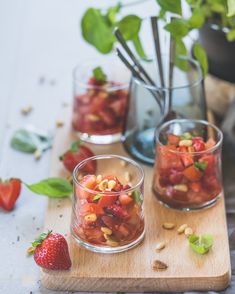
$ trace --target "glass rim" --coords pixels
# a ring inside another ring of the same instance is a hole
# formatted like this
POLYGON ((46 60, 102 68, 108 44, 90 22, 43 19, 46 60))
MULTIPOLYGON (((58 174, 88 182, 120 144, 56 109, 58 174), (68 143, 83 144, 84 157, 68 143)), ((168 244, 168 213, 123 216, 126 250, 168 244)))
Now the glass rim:
MULTIPOLYGON (((149 85, 139 79, 139 78, 132 76, 133 80, 139 85, 141 85, 145 87, 145 88, 149 90, 160 91, 158 90, 165 91, 174 90, 183 89, 191 87, 194 87, 200 84, 204 79, 202 70, 198 62, 194 59, 187 56, 179 55, 178 54, 178 58, 189 61, 191 63, 197 68, 197 72, 199 73, 199 78, 186 85, 179 86, 173 87, 166 87, 168 86, 163 87, 159 86, 160 87, 156 86, 149 85)), ((147 61, 153 61, 156 59, 154 58, 148 58, 147 61)), ((140 61, 146 61, 146 59, 140 59, 140 61)), ((167 56, 166 54, 162 54, 163 56, 167 56)))
POLYGON ((142 167, 135 161, 127 157, 119 155, 109 154, 104 154, 100 155, 96 155, 88 158, 82 161, 74 168, 73 173, 73 182, 84 190, 90 193, 95 194, 100 194, 108 196, 116 196, 121 194, 122 193, 126 193, 130 192, 134 190, 142 184, 144 180, 144 171, 142 167), (133 186, 127 189, 122 190, 117 192, 109 191, 105 191, 105 192, 93 190, 88 188, 81 184, 80 183, 76 176, 78 172, 78 171, 81 167, 82 166, 91 160, 102 159, 110 159, 108 158, 113 158, 123 160, 135 166, 140 172, 140 180, 133 186))
MULTIPOLYGON (((73 82, 81 88, 85 89, 102 90, 110 92, 119 90, 128 89, 129 87, 130 82, 127 82, 112 86, 109 86, 108 84, 105 86, 89 85, 88 82, 80 82, 78 78, 76 76, 77 73, 80 69, 83 66, 87 63, 97 62, 97 59, 91 58, 90 59, 86 59, 82 61, 81 61, 73 68, 72 72, 73 78, 73 82)), ((110 60, 100 60, 100 63, 110 64, 110 60)), ((114 60, 119 60, 114 58, 114 57, 115 56, 109 57, 114 60)))
POLYGON ((190 152, 186 152, 170 149, 166 150, 168 151, 177 154, 182 154, 201 155, 207 153, 211 153, 218 149, 221 145, 223 140, 223 134, 221 130, 218 127, 211 123, 205 120, 191 119, 175 119, 164 123, 157 129, 155 133, 156 143, 160 145, 161 146, 167 146, 160 141, 159 137, 160 133, 163 129, 171 124, 179 122, 179 123, 190 122, 201 124, 205 126, 208 126, 214 129, 219 135, 219 139, 217 143, 212 147, 208 149, 200 151, 190 152), (157 133, 158 131, 158 135, 157 133))

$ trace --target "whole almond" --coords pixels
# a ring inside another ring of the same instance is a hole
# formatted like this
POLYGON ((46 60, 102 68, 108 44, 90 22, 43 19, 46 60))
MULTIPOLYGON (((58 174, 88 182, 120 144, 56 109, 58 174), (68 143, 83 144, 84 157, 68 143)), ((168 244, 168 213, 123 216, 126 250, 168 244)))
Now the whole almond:
POLYGON ((179 235, 180 234, 181 234, 185 232, 185 229, 189 226, 186 224, 182 224, 178 229, 177 231, 179 235))
POLYGON ((166 270, 168 267, 165 263, 159 260, 154 260, 153 264, 152 265, 153 270, 159 271, 160 270, 166 270))
POLYGON ((175 226, 175 224, 174 223, 166 222, 164 223, 163 223, 162 227, 165 229, 170 230, 174 228, 175 226))
POLYGON ((159 251, 160 251, 165 248, 166 245, 165 242, 161 242, 156 245, 156 250, 159 251))

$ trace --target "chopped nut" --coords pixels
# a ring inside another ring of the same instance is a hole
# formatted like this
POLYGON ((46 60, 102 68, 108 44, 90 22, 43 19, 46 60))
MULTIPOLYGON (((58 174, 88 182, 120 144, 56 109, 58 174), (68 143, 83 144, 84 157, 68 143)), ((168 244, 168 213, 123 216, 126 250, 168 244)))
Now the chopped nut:
POLYGON ((38 149, 34 152, 34 156, 35 160, 39 160, 40 159, 42 155, 42 151, 39 149, 38 149))
POLYGON ((92 213, 93 214, 89 214, 84 217, 85 219, 85 221, 89 222, 93 222, 97 220, 97 218, 96 214, 92 213))
POLYGON ((121 166, 124 167, 127 165, 127 162, 123 160, 121 160, 120 163, 121 166))
POLYGON ((170 230, 174 228, 175 226, 175 224, 174 223, 166 222, 161 226, 165 229, 170 230))
POLYGON ((185 232, 185 229, 189 226, 186 224, 182 224, 178 229, 177 231, 179 235, 180 234, 181 234, 185 232))
POLYGON ((129 171, 125 172, 124 176, 126 181, 129 182, 131 181, 131 176, 129 172, 127 172, 129 171))
POLYGON ((193 232, 192 228, 188 227, 187 227, 184 232, 184 234, 188 237, 193 234, 193 232))
POLYGON ((112 188, 113 190, 116 185, 116 181, 112 180, 108 181, 108 189, 112 190, 112 188))
POLYGON ((111 247, 116 247, 120 244, 119 243, 113 240, 109 239, 106 241, 106 244, 111 247))
POLYGON ((159 251, 160 251, 165 248, 166 245, 165 242, 161 242, 156 245, 156 250, 159 251))
POLYGON ((179 146, 186 146, 187 147, 192 146, 192 142, 193 144, 192 140, 182 140, 179 142, 179 146))
POLYGON ((101 191, 105 191, 107 189, 108 185, 108 180, 106 179, 102 181, 101 181, 98 186, 99 190, 101 191))
POLYGON ((96 183, 99 184, 102 180, 103 179, 102 175, 97 175, 96 179, 96 183))
POLYGON ((30 246, 27 250, 27 254, 29 255, 32 255, 34 253, 35 249, 35 248, 31 246, 31 248, 30 246))
POLYGON ((89 121, 96 122, 100 120, 100 117, 94 114, 88 114, 87 117, 89 121))
MULTIPOLYGON (((79 173, 77 176, 77 178, 80 182, 83 178, 83 177, 82 173, 79 173)), ((71 179, 72 181, 72 176, 71 179)))
POLYGON ((179 185, 174 185, 174 189, 178 191, 185 192, 189 191, 188 190, 188 186, 184 184, 177 184, 179 185))
POLYGON ((28 115, 32 110, 33 109, 32 106, 25 106, 27 107, 23 107, 21 110, 21 113, 24 115, 28 115))
POLYGON ((56 121, 56 125, 58 129, 59 128, 64 126, 64 122, 60 120, 56 121))
POLYGON ((165 263, 159 260, 154 260, 154 261, 152 266, 153 270, 159 271, 157 270, 166 270, 168 267, 165 263))
POLYGON ((106 227, 101 227, 101 231, 106 235, 112 235, 112 230, 106 227))

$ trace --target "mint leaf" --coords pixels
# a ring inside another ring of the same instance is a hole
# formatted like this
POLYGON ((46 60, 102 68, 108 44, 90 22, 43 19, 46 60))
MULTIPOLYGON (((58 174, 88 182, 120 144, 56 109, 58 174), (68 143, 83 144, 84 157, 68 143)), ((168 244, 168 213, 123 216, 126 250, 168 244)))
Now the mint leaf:
POLYGON ((60 178, 49 178, 36 183, 31 185, 27 184, 26 185, 31 191, 37 194, 49 196, 49 197, 54 198, 69 197, 72 192, 72 185, 68 180, 60 178))
POLYGON ((192 135, 188 132, 186 132, 184 133, 180 136, 181 141, 182 140, 191 140, 192 139, 192 135))
POLYGON ((193 13, 188 22, 190 27, 193 28, 201 28, 203 25, 205 21, 205 18, 200 9, 194 9, 193 13))
POLYGON ((135 202, 136 203, 140 205, 143 203, 142 194, 140 190, 136 190, 132 192, 132 195, 131 195, 135 202))
POLYGON ((108 8, 107 15, 106 13, 107 20, 111 23, 109 24, 114 25, 116 21, 116 16, 118 12, 119 12, 121 7, 120 3, 116 5, 116 6, 108 8))
POLYGON ((114 42, 115 42, 115 38, 112 33, 113 31, 113 26, 111 25, 107 22, 107 18, 103 15, 99 9, 89 8, 85 13, 82 18, 81 25, 82 30, 82 34, 85 40, 92 45, 100 52, 104 54, 108 53, 112 50, 114 42))
POLYGON ((97 193, 99 194, 96 194, 93 198, 93 202, 95 202, 102 198, 103 196, 104 195, 97 193))
POLYGON ((233 0, 227 0, 228 13, 227 14, 228 17, 231 17, 235 15, 235 1, 233 0))
POLYGON ((193 46, 193 53, 196 59, 197 59, 201 66, 203 71, 204 76, 206 76, 206 75, 208 71, 208 62, 206 53, 204 49, 201 45, 200 43, 195 43, 193 46))
POLYGON ((72 143, 70 147, 70 149, 73 153, 74 152, 78 151, 81 144, 81 142, 80 141, 76 141, 72 143))
POLYGON ((204 254, 208 252, 212 246, 213 244, 213 236, 208 234, 206 234, 201 236, 193 235, 189 236, 188 240, 189 242, 189 244, 193 251, 194 251, 199 254, 204 254))
POLYGON ((208 164, 209 163, 205 161, 203 162, 196 162, 195 161, 194 166, 200 170, 201 171, 205 171, 206 168, 208 164))
POLYGON ((189 31, 189 27, 187 21, 186 21, 182 19, 174 18, 173 20, 164 27, 167 31, 171 33, 171 34, 175 39, 180 38, 180 39, 187 35, 187 34, 189 31))
POLYGON ((107 76, 103 71, 101 67, 97 67, 92 71, 94 78, 95 76, 96 80, 101 81, 105 81, 107 80, 107 76))
POLYGON ((230 42, 235 41, 235 28, 233 29, 231 29, 226 35, 228 41, 230 42))
POLYGON ((11 147, 16 150, 27 153, 33 153, 37 150, 39 150, 43 151, 51 147, 52 143, 50 137, 42 134, 40 134, 35 131, 35 132, 26 128, 24 129, 19 129, 14 132, 12 137, 11 140, 11 147))
POLYGON ((140 30, 141 24, 141 18, 135 15, 128 15, 119 21, 117 25, 125 40, 131 40, 137 37, 140 30))
POLYGON ((181 0, 156 0, 159 5, 161 8, 161 9, 166 11, 175 13, 181 15, 182 15, 181 0))
POLYGON ((183 59, 182 57, 187 55, 188 54, 187 49, 184 43, 181 39, 176 39, 176 46, 175 48, 176 52, 175 65, 179 68, 184 71, 187 71, 188 69, 188 61, 183 59))

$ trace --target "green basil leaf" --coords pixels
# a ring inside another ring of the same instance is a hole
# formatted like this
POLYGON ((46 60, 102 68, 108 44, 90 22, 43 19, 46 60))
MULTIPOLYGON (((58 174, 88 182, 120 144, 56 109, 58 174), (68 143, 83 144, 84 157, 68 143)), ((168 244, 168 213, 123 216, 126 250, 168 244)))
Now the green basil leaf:
POLYGON ((184 71, 187 71, 189 67, 188 61, 181 58, 184 56, 187 56, 188 52, 186 47, 184 43, 181 39, 176 39, 176 52, 175 65, 179 68, 184 71))
POLYGON ((172 12, 177 14, 182 15, 181 0, 157 0, 157 2, 161 8, 162 9, 166 11, 172 12))
POLYGON ((171 34, 175 39, 180 38, 180 39, 187 35, 187 34, 189 31, 189 27, 187 21, 186 21, 182 19, 174 18, 173 20, 164 27, 167 31, 171 33, 171 34))
POLYGON ((68 180, 61 178, 49 178, 36 183, 31 185, 27 184, 26 185, 30 190, 37 194, 49 196, 49 197, 54 198, 69 197, 72 192, 72 185, 68 180))
POLYGON ((51 147, 52 144, 51 139, 49 136, 45 136, 30 130, 26 129, 20 129, 15 131, 11 139, 11 147, 19 151, 27 153, 33 153, 37 150, 39 150, 43 151, 51 147))
POLYGON ((203 71, 204 76, 206 76, 206 75, 208 71, 208 62, 206 53, 204 49, 201 45, 200 43, 195 43, 193 47, 193 53, 196 59, 197 59, 201 66, 203 71))
POLYGON ((233 0, 227 0, 228 13, 227 16, 230 17, 234 16, 235 14, 235 1, 233 0))
POLYGON ((132 195, 131 195, 135 202, 136 203, 139 205, 141 205, 143 203, 142 194, 140 190, 136 190, 132 192, 132 195))
POLYGON ((226 35, 228 41, 230 42, 235 41, 235 28, 233 29, 231 29, 226 35))
POLYGON ((205 21, 205 17, 204 16, 200 10, 201 9, 194 9, 193 13, 188 22, 190 27, 193 28, 201 28, 203 25, 205 21))
POLYGON ((93 76, 97 79, 95 80, 101 81, 105 81, 107 80, 107 76, 103 71, 101 67, 97 67, 93 69, 93 76))
POLYGON ((141 42, 139 36, 136 36, 133 40, 133 44, 137 53, 138 53, 139 57, 143 59, 147 59, 147 57, 141 42))
POLYGON ((202 162, 196 162, 195 161, 194 166, 200 170, 201 171, 205 171, 206 168, 208 164, 208 162, 206 161, 202 162))
POLYGON ((104 54, 108 53, 112 50, 114 42, 115 42, 115 38, 113 35, 113 26, 109 25, 107 22, 106 17, 102 15, 100 10, 99 9, 89 8, 85 13, 82 18, 81 25, 82 30, 82 34, 85 40, 92 45, 100 52, 104 54))
POLYGON ((208 234, 206 234, 201 236, 193 235, 189 236, 188 240, 190 245, 190 246, 193 250, 194 251, 199 254, 204 254, 208 252, 212 246, 213 244, 213 236, 208 234))
POLYGON ((103 197, 103 195, 98 193, 99 194, 96 194, 93 198, 93 202, 95 202, 99 200, 103 197))
POLYGON ((117 25, 125 40, 132 40, 137 37, 140 30, 141 24, 141 18, 135 15, 128 15, 119 21, 117 25))

